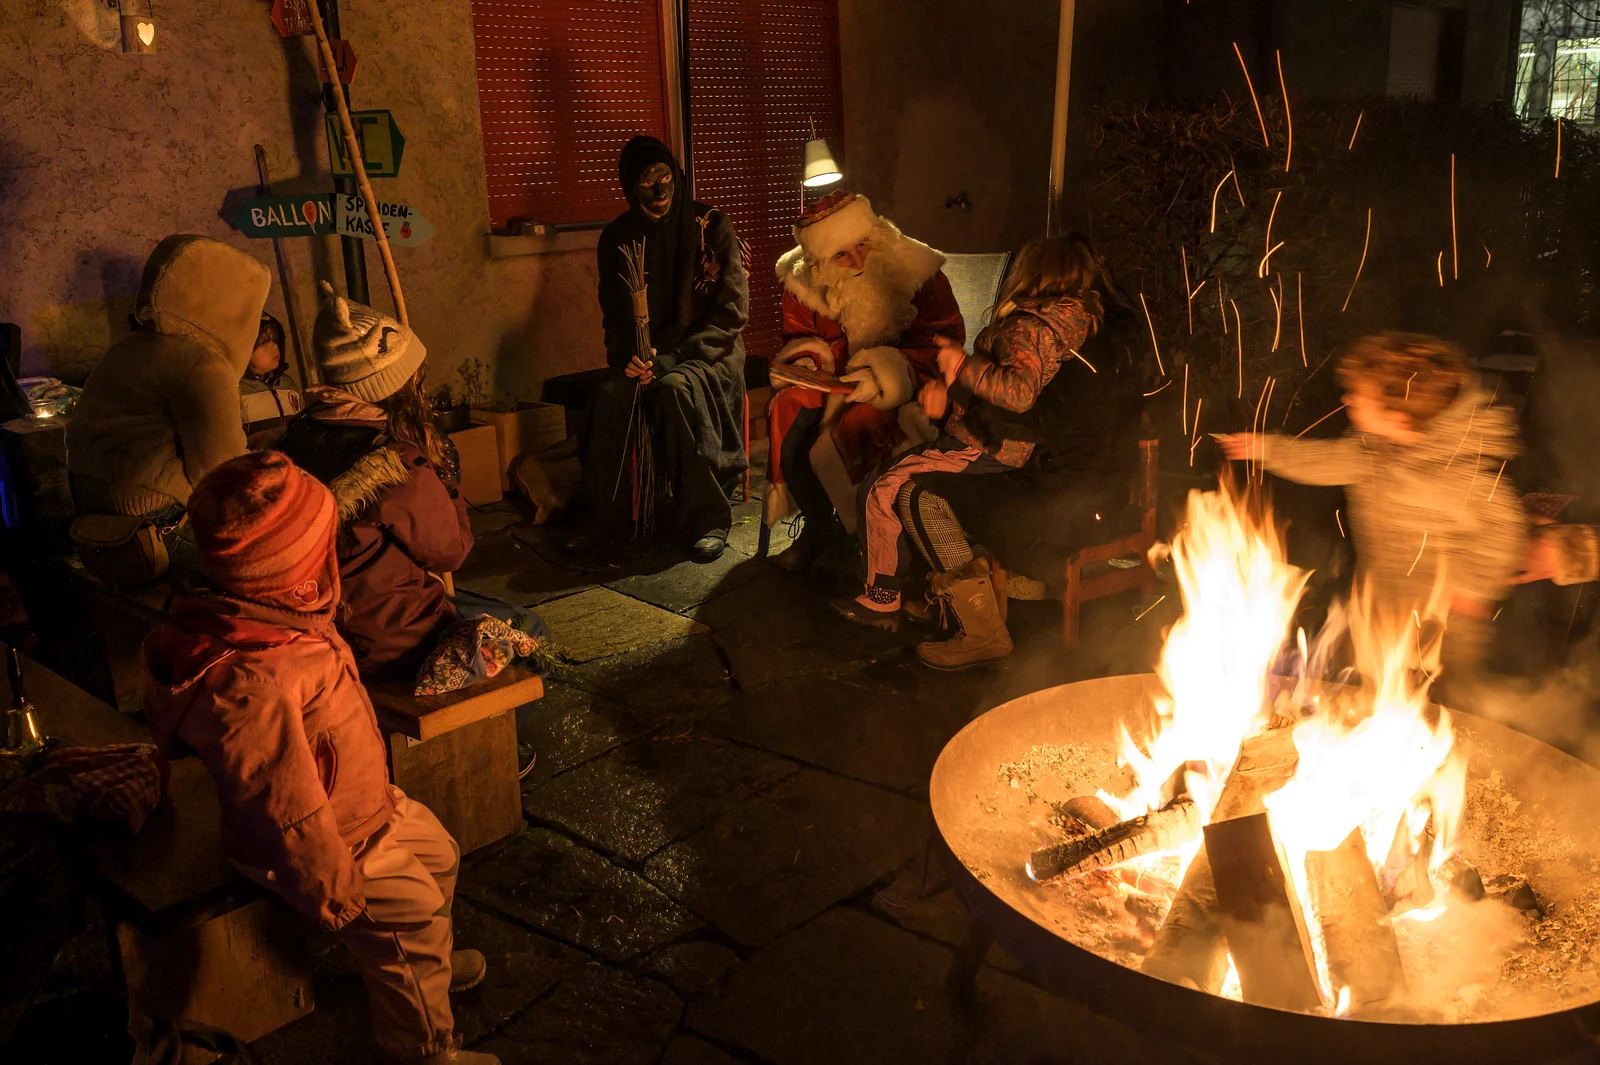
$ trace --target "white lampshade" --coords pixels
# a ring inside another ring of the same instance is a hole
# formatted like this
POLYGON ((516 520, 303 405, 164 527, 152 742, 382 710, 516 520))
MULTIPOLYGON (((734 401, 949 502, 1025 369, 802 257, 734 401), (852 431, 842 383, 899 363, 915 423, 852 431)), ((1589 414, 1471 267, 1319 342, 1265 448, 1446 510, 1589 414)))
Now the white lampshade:
POLYGON ((829 185, 841 180, 842 175, 824 138, 813 138, 805 144, 804 155, 803 186, 813 188, 829 185))

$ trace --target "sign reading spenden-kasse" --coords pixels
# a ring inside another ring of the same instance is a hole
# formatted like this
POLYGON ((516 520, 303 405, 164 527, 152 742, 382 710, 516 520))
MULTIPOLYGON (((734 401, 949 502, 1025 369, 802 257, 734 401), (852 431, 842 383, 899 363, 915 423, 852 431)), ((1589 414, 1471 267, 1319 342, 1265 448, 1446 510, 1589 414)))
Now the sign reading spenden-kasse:
MULTIPOLYGON (((435 233, 434 226, 408 205, 378 201, 377 206, 385 235, 390 243, 404 247, 415 247, 430 239, 435 233)), ((336 199, 335 230, 339 235, 375 239, 371 222, 362 199, 359 195, 338 195, 336 199)))

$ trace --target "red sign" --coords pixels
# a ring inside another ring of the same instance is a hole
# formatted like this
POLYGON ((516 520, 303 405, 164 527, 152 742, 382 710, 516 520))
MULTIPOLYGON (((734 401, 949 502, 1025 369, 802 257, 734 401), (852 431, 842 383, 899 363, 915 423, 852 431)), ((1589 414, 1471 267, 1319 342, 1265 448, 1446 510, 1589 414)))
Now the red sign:
MULTIPOLYGON (((334 55, 339 81, 342 85, 352 85, 355 76, 358 61, 352 45, 345 39, 333 39, 328 42, 334 55)), ((324 64, 318 63, 322 81, 327 84, 330 80, 324 64)))
POLYGON ((308 7, 312 0, 274 0, 270 16, 281 37, 314 35, 314 29, 308 7))

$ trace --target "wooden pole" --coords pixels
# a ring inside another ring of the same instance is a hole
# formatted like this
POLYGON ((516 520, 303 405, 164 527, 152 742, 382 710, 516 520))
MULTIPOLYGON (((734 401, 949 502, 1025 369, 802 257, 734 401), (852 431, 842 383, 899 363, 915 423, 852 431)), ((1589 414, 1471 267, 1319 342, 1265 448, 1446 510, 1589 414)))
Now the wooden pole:
MULTIPOLYGON (((350 160, 378 247, 398 319, 403 325, 410 325, 395 264, 378 209, 377 202, 365 170, 364 160, 342 90, 333 93, 336 102, 337 112, 350 160)), ((337 63, 328 38, 317 2, 313 0, 307 6, 327 74, 337 84, 337 63)))
POLYGON ((1065 190, 1066 150, 1076 0, 1061 0, 1058 28, 1058 48, 1053 112, 1049 199, 1047 205, 1047 236, 1059 235, 1063 227, 1063 208, 1062 199, 1065 190))
MULTIPOLYGON (((295 359, 300 375, 301 388, 306 388, 318 382, 318 378, 312 375, 313 368, 306 358, 296 310, 289 269, 281 237, 273 236, 272 241, 288 322, 288 330, 293 343, 295 359)), ((260 194, 268 197, 272 195, 264 146, 256 144, 254 150, 258 173, 260 194)))

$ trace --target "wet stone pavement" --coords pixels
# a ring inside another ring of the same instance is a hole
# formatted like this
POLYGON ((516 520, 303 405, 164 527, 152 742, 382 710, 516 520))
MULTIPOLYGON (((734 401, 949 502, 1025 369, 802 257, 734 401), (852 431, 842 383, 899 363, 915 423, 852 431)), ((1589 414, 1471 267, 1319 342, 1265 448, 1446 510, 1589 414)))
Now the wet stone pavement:
MULTIPOLYGON (((484 985, 453 1000, 465 1041, 514 1065, 719 1065, 723 1063, 1190 1062, 1195 1056, 1039 989, 1000 948, 992 949, 968 996, 954 995, 947 976, 968 922, 934 855, 926 779, 945 741, 979 713, 1013 696, 1085 676, 1145 669, 1153 658, 1159 615, 1135 626, 1131 598, 1111 598, 1086 609, 1087 647, 1069 655, 1061 649, 1057 604, 1013 604, 1017 654, 1000 668, 938 675, 915 662, 912 630, 896 636, 854 626, 829 612, 824 590, 758 559, 759 482, 719 563, 700 567, 664 551, 631 559, 626 566, 576 565, 562 549, 571 528, 534 526, 512 501, 474 513, 479 544, 457 584, 540 611, 570 658, 519 731, 524 753, 538 756, 522 787, 526 825, 518 835, 465 857, 456 906, 458 944, 483 950, 491 965, 484 985)), ((337 947, 321 959, 315 1013, 252 1047, 266 1065, 364 1060, 366 1012, 359 980, 337 947)), ((776 530, 773 553, 788 545, 787 530, 776 530)))

